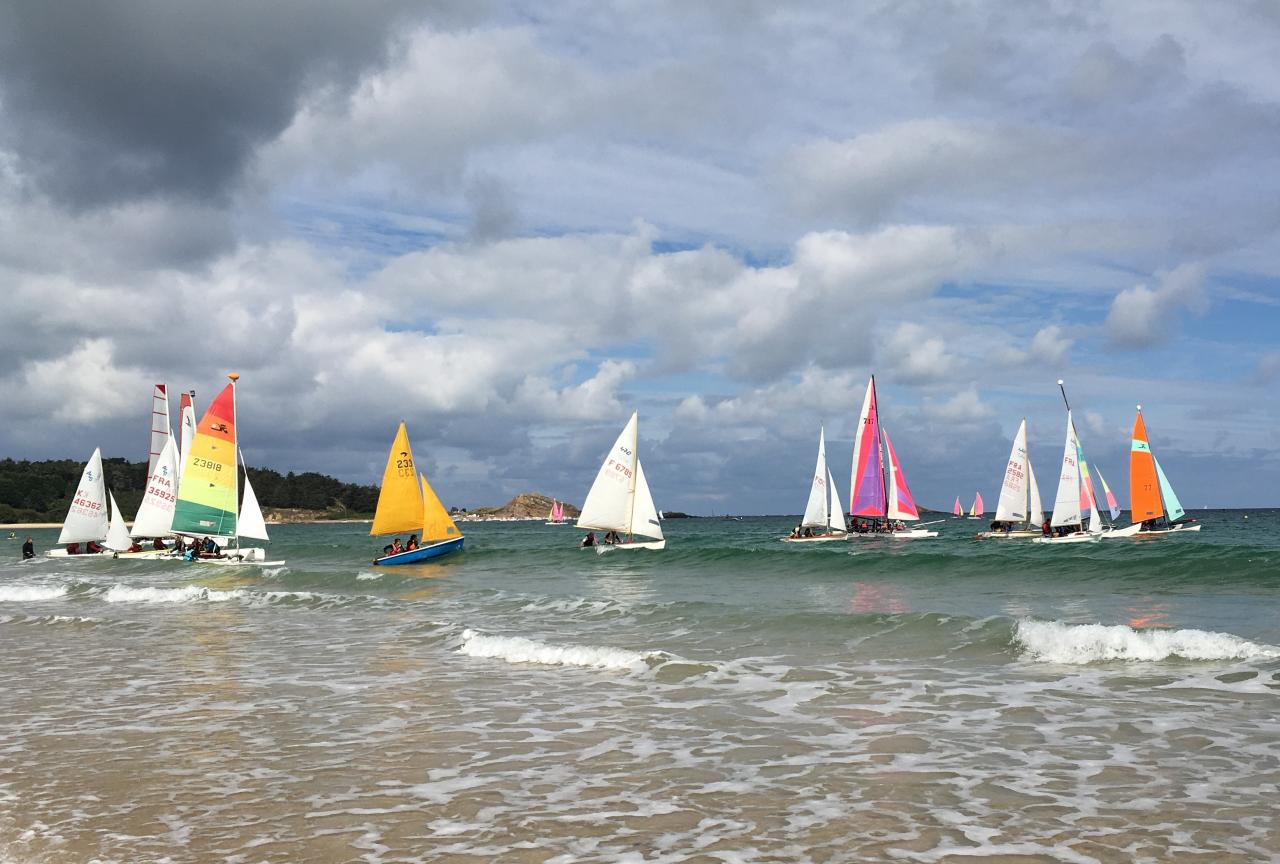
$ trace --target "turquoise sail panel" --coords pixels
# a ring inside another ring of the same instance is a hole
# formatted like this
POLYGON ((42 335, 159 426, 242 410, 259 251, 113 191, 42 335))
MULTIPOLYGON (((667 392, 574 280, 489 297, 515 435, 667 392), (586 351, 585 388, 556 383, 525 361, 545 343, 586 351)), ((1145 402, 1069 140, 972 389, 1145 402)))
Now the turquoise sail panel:
POLYGON ((1159 462, 1153 455, 1161 494, 1163 499, 1168 520, 1173 523, 1185 515, 1185 511, 1161 467, 1159 462))

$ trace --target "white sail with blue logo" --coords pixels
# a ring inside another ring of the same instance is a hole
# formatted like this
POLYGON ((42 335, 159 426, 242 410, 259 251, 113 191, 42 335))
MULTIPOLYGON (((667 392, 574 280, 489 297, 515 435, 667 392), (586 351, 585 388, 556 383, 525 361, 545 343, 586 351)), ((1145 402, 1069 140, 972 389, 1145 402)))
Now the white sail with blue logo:
POLYGON ((107 496, 100 449, 96 448, 84 469, 57 541, 58 545, 74 543, 101 542, 107 537, 108 523, 107 496))
POLYGON ((178 450, 173 437, 169 436, 157 456, 154 467, 149 475, 143 499, 134 521, 131 533, 133 537, 166 537, 172 534, 171 527, 177 499, 177 459, 178 450))

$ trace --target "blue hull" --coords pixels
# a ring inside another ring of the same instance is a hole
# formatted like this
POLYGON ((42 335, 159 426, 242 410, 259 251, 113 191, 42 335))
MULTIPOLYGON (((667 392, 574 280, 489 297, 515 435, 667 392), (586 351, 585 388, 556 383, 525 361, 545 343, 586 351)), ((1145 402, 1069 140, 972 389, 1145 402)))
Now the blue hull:
POLYGON ((462 550, 465 538, 458 537, 397 554, 378 558, 373 562, 375 566, 388 566, 415 563, 429 559, 439 557, 462 550))

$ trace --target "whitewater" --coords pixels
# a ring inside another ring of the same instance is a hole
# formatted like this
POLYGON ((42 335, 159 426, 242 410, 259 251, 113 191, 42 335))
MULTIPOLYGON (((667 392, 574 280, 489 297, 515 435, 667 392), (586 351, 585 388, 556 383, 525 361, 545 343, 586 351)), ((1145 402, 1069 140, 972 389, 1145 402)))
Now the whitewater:
MULTIPOLYGON (((937 541, 783 545, 789 519, 668 521, 666 552, 599 555, 577 549, 575 532, 531 523, 465 524, 467 551, 433 565, 382 570, 368 566, 376 547, 361 525, 273 526, 272 557, 288 559, 285 568, 230 570, 180 562, 43 559, 0 567, 0 862, 274 861, 847 862, 1280 860, 1273 805, 1280 774, 1280 522, 1275 511, 1196 513, 1206 528, 1190 538, 1052 547, 973 541, 974 521, 947 520, 937 541)), ((57 534, 33 531, 42 551, 57 534)))

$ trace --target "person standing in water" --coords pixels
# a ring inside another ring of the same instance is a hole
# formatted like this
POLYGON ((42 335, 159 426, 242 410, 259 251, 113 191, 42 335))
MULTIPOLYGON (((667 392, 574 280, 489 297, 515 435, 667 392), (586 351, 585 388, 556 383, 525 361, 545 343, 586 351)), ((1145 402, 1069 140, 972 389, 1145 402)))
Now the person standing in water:
POLYGON ((35 557, 33 538, 28 535, 22 547, 22 559, 25 560, 31 559, 35 557))

